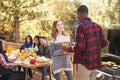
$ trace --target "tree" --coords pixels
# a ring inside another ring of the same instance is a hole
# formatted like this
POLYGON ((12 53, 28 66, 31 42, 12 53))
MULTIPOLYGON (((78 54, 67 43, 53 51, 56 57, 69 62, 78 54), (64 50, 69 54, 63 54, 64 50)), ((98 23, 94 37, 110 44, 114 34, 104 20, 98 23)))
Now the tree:
MULTIPOLYGON (((39 17, 36 15, 36 11, 35 13, 34 8, 38 6, 43 3, 43 0, 1 0, 0 3, 0 9, 1 7, 0 12, 1 14, 0 15, 4 16, 2 17, 0 21, 7 23, 8 24, 9 22, 12 27, 13 27, 14 31, 14 40, 15 42, 19 42, 20 37, 19 32, 19 27, 21 22, 27 20, 31 20, 35 18, 35 17, 39 17)), ((39 16, 38 12, 37 13, 39 16)))

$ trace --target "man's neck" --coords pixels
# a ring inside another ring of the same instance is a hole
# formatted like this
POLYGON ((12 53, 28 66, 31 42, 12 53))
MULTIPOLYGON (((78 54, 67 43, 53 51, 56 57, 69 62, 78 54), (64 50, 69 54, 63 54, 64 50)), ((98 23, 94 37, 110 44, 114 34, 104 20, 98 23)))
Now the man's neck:
POLYGON ((78 21, 81 21, 86 18, 88 18, 88 16, 86 16, 82 18, 78 21))

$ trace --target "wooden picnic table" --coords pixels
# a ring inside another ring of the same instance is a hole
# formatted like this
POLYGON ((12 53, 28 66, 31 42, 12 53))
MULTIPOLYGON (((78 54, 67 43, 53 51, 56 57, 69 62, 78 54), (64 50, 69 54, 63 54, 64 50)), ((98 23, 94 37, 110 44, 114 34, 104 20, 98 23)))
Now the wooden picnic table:
POLYGON ((44 62, 33 64, 29 64, 19 63, 15 63, 14 62, 15 66, 20 66, 25 68, 26 69, 25 72, 26 70, 25 75, 26 73, 25 77, 25 80, 27 80, 28 72, 27 73, 28 68, 36 68, 40 67, 49 66, 50 68, 50 80, 52 80, 52 71, 51 67, 52 63, 52 60, 44 62))

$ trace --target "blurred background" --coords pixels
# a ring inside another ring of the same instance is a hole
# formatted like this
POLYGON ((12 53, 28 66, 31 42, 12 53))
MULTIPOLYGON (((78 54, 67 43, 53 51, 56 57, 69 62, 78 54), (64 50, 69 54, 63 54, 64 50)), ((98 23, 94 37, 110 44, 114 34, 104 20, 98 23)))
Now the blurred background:
POLYGON ((111 24, 119 24, 120 22, 120 0, 0 0, 0 36, 5 38, 6 41, 15 42, 19 43, 24 42, 25 37, 29 34, 30 36, 31 34, 33 38, 35 35, 46 36, 49 40, 50 38, 50 36, 52 23, 54 20, 59 19, 63 21, 65 28, 67 31, 71 36, 71 40, 74 41, 75 39, 74 32, 75 34, 75 29, 74 29, 77 22, 76 13, 77 8, 81 5, 83 4, 88 6, 89 10, 89 15, 95 23, 96 22, 102 26, 104 34, 106 35, 109 28, 111 28, 111 24))

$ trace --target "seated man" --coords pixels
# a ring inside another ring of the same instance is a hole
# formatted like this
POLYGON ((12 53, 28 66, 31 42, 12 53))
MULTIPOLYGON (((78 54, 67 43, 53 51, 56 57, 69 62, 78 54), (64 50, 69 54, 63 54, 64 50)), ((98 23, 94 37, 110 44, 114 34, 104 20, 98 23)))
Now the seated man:
MULTIPOLYGON (((39 56, 43 56, 47 58, 50 58, 50 48, 47 42, 47 38, 43 36, 39 38, 41 39, 39 39, 40 41, 41 46, 40 44, 39 48, 38 53, 39 56)), ((49 67, 46 66, 42 67, 42 80, 46 80, 47 76, 46 78, 47 75, 47 72, 48 68, 49 67)))

